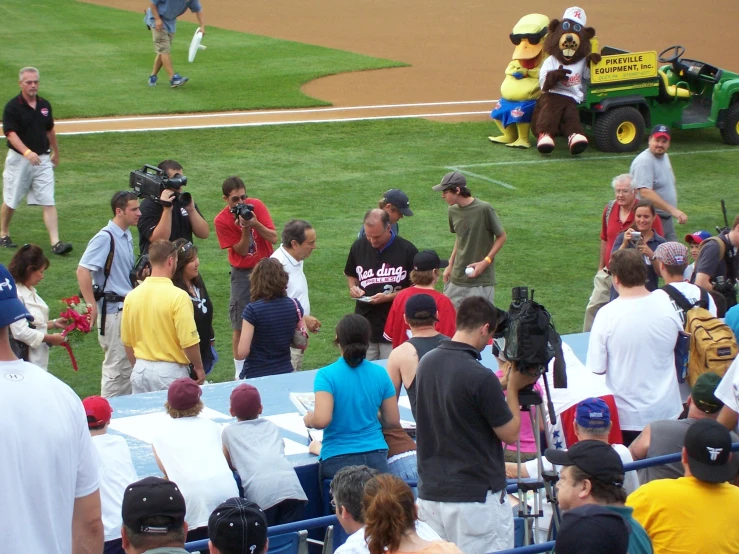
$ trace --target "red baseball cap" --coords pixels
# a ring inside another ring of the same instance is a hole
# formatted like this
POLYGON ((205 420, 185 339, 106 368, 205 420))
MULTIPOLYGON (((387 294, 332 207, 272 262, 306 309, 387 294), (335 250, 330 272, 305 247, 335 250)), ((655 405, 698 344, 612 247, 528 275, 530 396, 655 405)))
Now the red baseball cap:
POLYGON ((105 398, 98 396, 91 396, 84 399, 82 402, 85 409, 88 420, 88 427, 96 427, 109 422, 111 418, 113 411, 109 403, 105 398))
POLYGON ((188 410, 197 405, 201 397, 202 391, 198 383, 189 377, 184 377, 176 380, 171 383, 168 389, 167 400, 172 409, 183 411, 188 410))

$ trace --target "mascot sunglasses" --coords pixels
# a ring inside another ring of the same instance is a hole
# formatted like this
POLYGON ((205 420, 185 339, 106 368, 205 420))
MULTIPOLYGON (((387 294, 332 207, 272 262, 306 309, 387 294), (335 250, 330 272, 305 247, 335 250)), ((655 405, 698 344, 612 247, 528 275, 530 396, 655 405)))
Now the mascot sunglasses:
POLYGON ((539 43, 544 36, 546 35, 549 29, 545 28, 538 33, 516 34, 510 34, 509 37, 511 41, 514 45, 519 45, 523 39, 528 40, 529 44, 535 45, 539 43))

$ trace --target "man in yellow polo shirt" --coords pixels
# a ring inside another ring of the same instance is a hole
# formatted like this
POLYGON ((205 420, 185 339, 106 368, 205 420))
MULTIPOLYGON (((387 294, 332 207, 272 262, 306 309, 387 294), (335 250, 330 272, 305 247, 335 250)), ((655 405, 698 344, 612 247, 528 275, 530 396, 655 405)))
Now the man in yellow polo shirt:
POLYGON ((189 363, 193 366, 197 382, 201 385, 206 379, 200 355, 199 344, 200 340, 195 324, 192 302, 186 292, 174 286, 171 280, 177 264, 177 249, 170 241, 158 240, 150 244, 149 255, 152 273, 143 283, 128 294, 125 299, 121 324, 121 337, 133 369, 131 377, 132 390, 133 394, 167 389, 174 380, 189 375, 189 363))
POLYGON ((739 488, 727 482, 736 478, 736 467, 731 462, 731 439, 729 431, 713 419, 701 419, 692 424, 686 432, 681 462, 686 476, 676 479, 658 479, 643 485, 627 498, 626 505, 633 508, 633 516, 645 529, 651 540, 655 554, 707 554, 736 552, 739 545, 739 526, 736 519, 739 509, 739 488))

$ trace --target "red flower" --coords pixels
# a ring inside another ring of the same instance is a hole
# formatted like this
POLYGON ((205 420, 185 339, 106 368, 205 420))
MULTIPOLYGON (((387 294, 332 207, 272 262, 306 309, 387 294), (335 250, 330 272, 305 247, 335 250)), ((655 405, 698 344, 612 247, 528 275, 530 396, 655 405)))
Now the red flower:
POLYGON ((77 297, 76 295, 72 297, 72 303, 74 304, 78 304, 80 303, 80 299, 78 295, 77 297))

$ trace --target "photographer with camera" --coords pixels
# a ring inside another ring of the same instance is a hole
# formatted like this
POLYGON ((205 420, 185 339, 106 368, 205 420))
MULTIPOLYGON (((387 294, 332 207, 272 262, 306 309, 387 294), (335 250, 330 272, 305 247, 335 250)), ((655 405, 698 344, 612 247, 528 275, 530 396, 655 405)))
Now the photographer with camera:
POLYGON ((453 542, 466 554, 480 554, 514 547, 513 515, 505 499, 506 477, 502 442, 513 443, 517 441, 521 422, 519 395, 521 389, 536 382, 538 376, 516 370, 516 365, 509 366, 504 377, 509 393, 504 397, 502 384, 491 370, 480 364, 480 354, 494 334, 498 325, 498 310, 486 298, 475 296, 462 300, 457 311, 456 332, 451 340, 443 342, 420 360, 417 369, 417 451, 419 482, 419 519, 431 526, 443 539, 453 542))
MULTIPOLYGON (((164 160, 157 167, 160 171, 152 181, 160 181, 159 190, 146 188, 137 193, 144 198, 141 204, 141 216, 138 223, 140 254, 146 254, 151 243, 157 240, 166 240, 173 241, 182 237, 191 243, 193 234, 202 240, 209 237, 209 226, 202 216, 190 193, 180 191, 187 183, 187 178, 182 173, 184 168, 175 160, 164 160)), ((132 181, 132 188, 136 188, 132 181)))
POLYGON ((232 342, 233 357, 235 366, 235 379, 239 376, 244 365, 244 359, 239 359, 238 350, 243 321, 242 315, 246 306, 251 300, 250 276, 253 269, 259 261, 272 255, 274 245, 279 241, 273 221, 267 208, 259 199, 247 197, 245 184, 239 176, 231 176, 224 180, 222 187, 223 198, 227 205, 214 219, 215 228, 220 247, 228 250, 228 260, 231 265, 229 315, 233 331, 232 342))
POLYGON ((709 238, 702 241, 698 256, 695 264, 691 282, 709 291, 713 290, 722 294, 727 299, 727 309, 737 304, 737 298, 736 283, 739 272, 739 256, 737 252, 739 245, 739 214, 734 219, 731 229, 724 229, 718 236, 709 238))
POLYGON ((131 385, 133 394, 168 389, 169 385, 177 379, 190 376, 199 384, 205 383, 205 374, 200 353, 200 338, 195 324, 193 304, 187 293, 174 285, 172 281, 177 265, 178 248, 169 241, 160 240, 151 244, 149 254, 151 265, 151 274, 145 281, 126 296, 121 323, 121 339, 125 347, 127 356, 132 366, 131 385))
MULTIPOLYGON (((634 208, 634 222, 632 226, 618 235, 613 245, 612 253, 621 250, 633 248, 637 249, 642 255, 647 268, 647 277, 646 288, 650 291, 657 290, 659 276, 655 252, 660 244, 667 242, 665 238, 655 232, 653 228, 653 224, 657 218, 657 213, 653 204, 647 200, 640 200, 634 208)), ((611 293, 611 300, 618 296, 612 286, 611 293)))
POLYGON ((121 340, 121 321, 124 298, 132 289, 129 274, 135 263, 131 227, 136 225, 140 216, 139 199, 134 191, 121 191, 114 194, 110 202, 114 218, 90 240, 80 261, 76 273, 81 295, 92 310, 90 317, 91 325, 99 328, 98 341, 104 352, 101 382, 101 396, 108 398, 132 393, 130 378, 132 368, 121 340))

